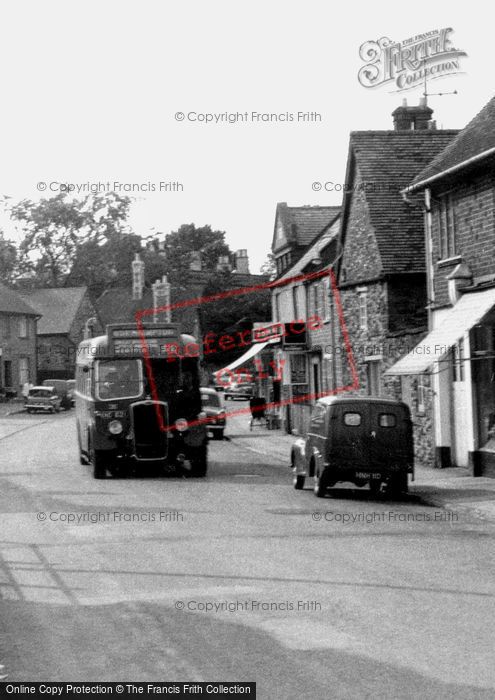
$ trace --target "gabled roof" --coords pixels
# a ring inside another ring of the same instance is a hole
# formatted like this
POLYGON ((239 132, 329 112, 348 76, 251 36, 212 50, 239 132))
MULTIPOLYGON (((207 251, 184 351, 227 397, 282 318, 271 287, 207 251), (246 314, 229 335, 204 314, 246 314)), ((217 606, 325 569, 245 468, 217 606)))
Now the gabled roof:
POLYGON ((272 250, 274 250, 277 236, 277 224, 281 221, 287 242, 297 246, 306 246, 312 243, 316 236, 332 223, 341 210, 341 206, 309 206, 311 205, 289 207, 286 203, 278 203, 276 211, 274 234, 272 244, 272 250))
POLYGON ((38 324, 38 335, 68 334, 84 296, 87 291, 87 287, 69 287, 65 288, 44 288, 28 290, 23 290, 20 296, 42 316, 38 324))
POLYGON ((33 316, 37 316, 40 314, 26 302, 19 293, 1 284, 0 285, 0 313, 5 313, 20 314, 33 316))
POLYGON ((325 228, 313 241, 307 248, 299 259, 280 275, 276 280, 277 282, 282 280, 291 278, 301 274, 309 265, 311 261, 319 255, 322 259, 322 264, 318 267, 314 266, 313 272, 332 263, 337 251, 337 245, 340 228, 339 214, 334 219, 332 225, 325 228))
POLYGON ((495 96, 485 106, 443 151, 436 156, 429 165, 418 173, 408 189, 411 191, 425 185, 433 179, 439 179, 453 170, 462 169, 472 158, 481 158, 495 154, 495 96))
POLYGON ((359 170, 371 226, 375 234, 384 274, 391 274, 403 272, 423 272, 425 268, 424 251, 424 228, 423 213, 419 200, 415 205, 407 204, 400 192, 425 165, 448 145, 458 132, 454 130, 397 130, 393 131, 367 131, 351 132, 345 187, 342 227, 342 245, 345 245, 349 212, 356 187, 356 170, 359 170))

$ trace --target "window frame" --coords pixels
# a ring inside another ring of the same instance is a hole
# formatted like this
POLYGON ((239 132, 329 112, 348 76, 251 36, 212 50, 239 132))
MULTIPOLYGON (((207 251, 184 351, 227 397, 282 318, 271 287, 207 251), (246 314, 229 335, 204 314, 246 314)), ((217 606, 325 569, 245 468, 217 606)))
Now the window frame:
POLYGON ((419 416, 424 416, 426 413, 426 400, 427 396, 426 394, 428 387, 423 383, 422 379, 419 379, 417 384, 416 391, 416 414, 419 416))
POLYGON ((323 290, 323 322, 326 323, 331 322, 331 317, 332 313, 330 294, 330 280, 327 276, 322 280, 323 290))
POLYGON ((458 342, 453 346, 452 351, 453 373, 453 382, 465 382, 464 351, 464 338, 460 338, 458 342))
POLYGON ((367 389, 369 396, 381 396, 381 383, 380 378, 381 360, 377 359, 375 360, 366 360, 366 367, 367 389), (372 389, 375 387, 371 386, 376 379, 376 393, 372 389))
POLYGON ((456 234, 456 200, 453 192, 447 192, 441 196, 439 200, 438 213, 439 241, 439 261, 447 260, 457 255, 456 234))
POLYGON ((369 328, 368 323, 367 293, 367 290, 361 290, 358 292, 359 298, 359 329, 363 331, 368 331, 369 328))
POLYGON ((29 338, 28 320, 26 315, 20 315, 18 318, 18 338, 29 338))

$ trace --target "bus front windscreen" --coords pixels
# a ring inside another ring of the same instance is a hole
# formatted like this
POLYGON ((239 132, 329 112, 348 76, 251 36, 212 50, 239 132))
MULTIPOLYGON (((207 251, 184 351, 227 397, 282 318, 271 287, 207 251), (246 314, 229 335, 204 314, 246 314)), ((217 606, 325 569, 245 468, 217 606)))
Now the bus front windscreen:
POLYGON ((137 359, 118 359, 114 360, 99 360, 96 364, 96 395, 98 399, 105 400, 112 400, 124 398, 137 398, 141 396, 143 391, 143 378, 141 361, 137 359))

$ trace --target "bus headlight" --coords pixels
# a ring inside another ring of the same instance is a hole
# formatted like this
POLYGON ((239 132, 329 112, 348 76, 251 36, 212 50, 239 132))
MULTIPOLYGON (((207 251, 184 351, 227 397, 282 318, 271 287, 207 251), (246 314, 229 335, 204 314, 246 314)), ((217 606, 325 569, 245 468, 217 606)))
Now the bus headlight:
POLYGON ((113 435, 117 435, 121 433, 123 429, 123 426, 120 420, 111 420, 108 424, 108 428, 109 432, 113 435))
POLYGON ((180 432, 184 432, 188 427, 188 423, 186 419, 180 418, 175 421, 175 428, 180 432))

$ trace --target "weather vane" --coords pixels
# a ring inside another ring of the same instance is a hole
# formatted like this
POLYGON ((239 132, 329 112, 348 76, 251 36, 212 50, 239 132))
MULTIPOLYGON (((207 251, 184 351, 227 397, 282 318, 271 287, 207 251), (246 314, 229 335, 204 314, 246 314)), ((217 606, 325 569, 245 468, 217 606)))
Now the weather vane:
POLYGON ((458 91, 456 90, 450 92, 428 93, 427 88, 427 78, 426 61, 426 57, 423 62, 424 70, 424 90, 423 95, 426 100, 428 96, 440 96, 454 94, 458 94, 458 91))

